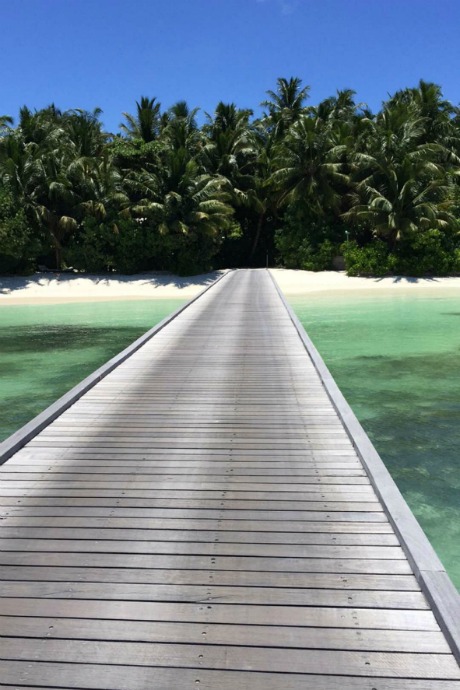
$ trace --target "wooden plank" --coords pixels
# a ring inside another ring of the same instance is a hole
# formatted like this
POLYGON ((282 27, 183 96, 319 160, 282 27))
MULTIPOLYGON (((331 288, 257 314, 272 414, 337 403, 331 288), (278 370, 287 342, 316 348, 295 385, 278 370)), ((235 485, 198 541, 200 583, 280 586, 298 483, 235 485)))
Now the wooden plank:
POLYGON ((441 632, 423 631, 412 631, 409 636, 406 631, 336 629, 265 626, 209 624, 157 622, 153 625, 142 621, 104 620, 53 618, 9 617, 0 618, 0 628, 7 631, 10 637, 67 639, 127 641, 198 644, 233 645, 237 639, 240 646, 310 649, 325 649, 449 654, 450 650, 441 632))
POLYGON ((265 494, 265 499, 253 499, 242 494, 239 498, 229 498, 227 493, 222 497, 222 492, 174 492, 172 496, 161 492, 147 492, 148 496, 143 498, 126 491, 115 492, 105 491, 101 497, 97 490, 81 491, 65 490, 60 493, 53 491, 47 491, 45 495, 38 495, 32 492, 25 495, 19 491, 0 496, 0 506, 7 508, 20 505, 24 507, 40 506, 45 507, 114 507, 120 505, 124 507, 151 508, 164 506, 177 507, 191 507, 201 505, 208 507, 221 503, 223 497, 228 507, 237 507, 245 505, 253 509, 257 507, 264 508, 272 507, 282 509, 286 509, 290 507, 302 509, 311 509, 315 503, 325 508, 327 504, 344 512, 350 504, 365 505, 365 509, 372 512, 381 505, 370 492, 354 493, 343 492, 339 494, 331 492, 307 493, 294 496, 290 501, 279 499, 268 500, 269 494, 265 494), (343 504, 343 508, 337 507, 343 504))
MULTIPOLYGON (((319 424, 298 424, 294 426, 288 423, 281 424, 263 422, 258 424, 231 423, 214 425, 182 422, 180 428, 167 421, 147 424, 147 422, 127 424, 120 420, 114 429, 115 420, 109 422, 100 423, 93 428, 90 424, 86 426, 85 436, 89 438, 97 437, 98 435, 115 437, 120 436, 131 436, 134 432, 137 436, 150 438, 156 434, 173 438, 180 438, 185 432, 185 436, 201 436, 205 434, 211 438, 215 437, 231 439, 236 433, 241 438, 252 438, 263 439, 280 437, 299 440, 321 437, 326 438, 341 438, 349 440, 343 428, 339 423, 319 424)), ((53 427, 53 435, 62 437, 77 436, 82 423, 71 426, 55 423, 53 427)), ((48 435, 43 433, 45 439, 48 435)))
MULTIPOLYGON (((203 477, 212 480, 231 475, 233 481, 249 481, 253 478, 267 477, 267 468, 231 468, 223 467, 210 470, 204 467, 167 468, 143 468, 142 471, 130 472, 127 468, 124 473, 120 472, 112 472, 110 467, 102 468, 88 472, 83 470, 70 473, 38 470, 34 472, 3 472, 1 482, 15 481, 19 479, 26 481, 43 481, 64 480, 68 482, 91 481, 91 482, 100 481, 105 482, 108 476, 114 478, 118 481, 129 482, 134 475, 137 481, 146 483, 154 481, 159 478, 160 482, 165 475, 169 478, 180 477, 203 477)), ((318 468, 290 468, 290 477, 297 477, 301 480, 309 481, 308 477, 332 477, 336 478, 365 477, 363 469, 347 469, 337 468, 331 469, 316 467, 318 468)), ((286 468, 282 469, 270 469, 270 478, 286 477, 286 468)))
POLYGON ((190 468, 198 465, 204 469, 213 469, 218 470, 219 466, 226 467, 231 466, 235 469, 262 469, 266 472, 276 469, 282 469, 286 472, 292 469, 352 469, 361 466, 357 458, 347 458, 336 461, 323 461, 299 459, 291 459, 287 461, 281 461, 265 459, 256 461, 239 459, 231 460, 219 457, 208 460, 201 458, 174 460, 159 458, 155 462, 138 460, 127 465, 125 461, 115 460, 97 461, 84 459, 76 462, 71 458, 54 458, 51 462, 46 458, 34 457, 32 465, 30 458, 22 458, 18 453, 8 464, 0 467, 0 477, 6 470, 10 473, 21 472, 36 472, 51 471, 59 473, 71 473, 84 468, 85 473, 100 472, 102 468, 111 468, 113 473, 125 474, 129 471, 136 472, 145 468, 190 468))
POLYGON ((323 458, 348 457, 357 458, 354 450, 319 449, 315 450, 308 448, 297 450, 282 448, 274 448, 269 451, 241 448, 181 448, 170 445, 155 449, 143 448, 141 452, 127 448, 122 449, 115 447, 108 449, 100 448, 96 450, 89 447, 84 447, 76 449, 56 448, 39 448, 27 450, 29 457, 33 458, 41 454, 49 458, 56 457, 60 458, 64 456, 76 460, 87 458, 96 459, 104 459, 111 458, 129 461, 133 459, 153 459, 166 456, 170 457, 213 456, 223 456, 227 459, 232 458, 249 458, 253 459, 270 457, 275 458, 315 458, 319 460, 323 458))
POLYGON ((23 499, 26 505, 28 498, 31 502, 53 497, 63 498, 82 497, 89 497, 124 499, 150 499, 155 500, 167 498, 200 499, 222 498, 223 495, 230 500, 271 500, 276 505, 277 501, 288 501, 296 506, 298 501, 316 501, 320 499, 352 501, 375 501, 375 495, 371 487, 357 487, 349 486, 345 488, 335 485, 324 487, 313 486, 306 491, 295 492, 290 490, 286 491, 277 491, 275 487, 268 491, 247 491, 244 487, 236 490, 220 489, 166 489, 160 488, 139 490, 133 489, 128 485, 108 490, 105 486, 94 489, 77 489, 70 486, 60 489, 45 487, 40 483, 40 494, 34 486, 26 490, 20 488, 2 487, 0 492, 3 497, 16 497, 23 499))
MULTIPOLYGON (((199 501, 174 499, 170 501, 154 501, 146 505, 146 509, 150 508, 154 509, 163 508, 166 512, 170 510, 198 510, 198 507, 205 510, 231 511, 236 514, 238 510, 257 515, 257 511, 267 511, 266 504, 259 506, 251 502, 246 511, 245 502, 237 502, 199 501)), ((376 503, 341 502, 311 501, 307 503, 301 503, 295 511, 296 514, 323 510, 329 512, 338 511, 342 513, 349 512, 382 512, 380 505, 376 503)), ((25 512, 33 515, 33 507, 39 507, 79 507, 84 508, 117 507, 116 501, 93 499, 89 501, 80 501, 74 499, 68 504, 61 500, 54 503, 48 502, 44 504, 33 502, 21 507, 31 508, 25 512)), ((131 508, 140 508, 142 501, 131 500, 123 501, 123 507, 127 509, 131 508)), ((287 512, 287 505, 274 506, 275 518, 276 511, 287 512)), ((8 509, 7 513, 12 514, 17 505, 13 503, 8 509)))
POLYGON ((242 439, 250 441, 272 439, 277 442, 281 443, 285 441, 307 442, 319 440, 323 442, 334 441, 345 441, 347 445, 351 442, 342 427, 322 429, 316 429, 302 428, 296 431, 281 427, 265 426, 259 430, 253 426, 246 428, 234 426, 227 429, 204 427, 200 428, 184 425, 166 428, 157 424, 149 430, 144 426, 138 428, 124 427, 118 427, 114 429, 109 425, 100 424, 96 427, 88 429, 82 434, 78 434, 78 428, 70 429, 53 425, 52 430, 42 432, 39 437, 43 440, 59 440, 63 438, 69 441, 83 440, 91 442, 94 440, 129 439, 149 440, 153 439, 182 440, 186 439, 199 440, 208 439, 227 440, 242 439))
POLYGON ((262 493, 267 498, 281 498, 289 500, 310 493, 367 493, 373 496, 373 490, 370 485, 338 484, 303 484, 297 483, 287 484, 275 483, 261 486, 248 483, 241 485, 231 486, 230 477, 224 482, 211 484, 203 481, 188 485, 172 484, 164 481, 158 482, 153 486, 151 482, 139 487, 137 482, 132 481, 128 483, 105 481, 103 485, 97 483, 92 487, 90 482, 83 482, 83 486, 74 482, 70 485, 64 481, 42 481, 38 487, 34 482, 11 481, 1 487, 4 495, 14 495, 15 490, 19 493, 39 491, 41 495, 54 495, 46 491, 55 492, 60 496, 69 491, 96 491, 102 496, 108 491, 110 496, 119 495, 134 495, 144 497, 157 496, 159 491, 164 495, 173 496, 177 494, 185 495, 181 492, 212 492, 220 494, 224 492, 228 495, 238 494, 243 498, 248 498, 255 494, 259 497, 262 493))
POLYGON ((1 531, 2 540, 15 539, 27 539, 82 540, 143 541, 172 543, 170 542, 218 543, 222 544, 229 543, 254 544, 317 545, 376 546, 382 547, 399 546, 395 535, 385 534, 310 533, 266 532, 231 532, 212 530, 203 531, 187 530, 170 530, 138 529, 135 524, 130 529, 104 528, 53 528, 28 526, 20 527, 3 527, 1 531))
MULTIPOLYGON (((343 521, 386 522, 386 517, 381 510, 375 510, 374 504, 368 503, 364 504, 364 510, 348 510, 341 511, 324 509, 322 504, 320 510, 311 509, 310 503, 305 503, 306 509, 301 511, 296 503, 291 510, 279 509, 274 505, 273 510, 259 509, 231 509, 231 503, 227 505, 224 494, 221 498, 220 504, 210 508, 176 507, 125 507, 120 503, 117 507, 117 517, 146 519, 167 517, 168 518, 218 519, 223 517, 222 513, 225 509, 225 517, 230 520, 280 521, 291 521, 316 520, 320 522, 328 520, 343 521)), ((6 508, 2 508, 0 513, 3 519, 7 520, 12 517, 31 516, 56 517, 113 517, 113 509, 109 506, 44 506, 16 504, 6 508)))
MULTIPOLYGON (((30 469, 22 468, 19 474, 26 480, 38 480, 50 478, 61 478, 67 481, 79 480, 89 478, 97 478, 106 479, 108 474, 128 482, 134 473, 138 479, 148 481, 164 475, 197 475, 210 478, 231 473, 240 476, 254 477, 270 475, 274 477, 284 477, 288 471, 291 476, 302 478, 315 475, 343 477, 358 477, 366 476, 361 466, 324 467, 320 463, 312 466, 300 465, 285 465, 281 467, 265 467, 262 462, 257 466, 247 467, 243 465, 229 467, 230 463, 220 464, 214 463, 207 465, 197 463, 179 467, 169 466, 162 466, 158 464, 141 467, 135 467, 115 468, 113 472, 110 465, 103 466, 81 467, 74 466, 69 470, 51 467, 45 468, 37 466, 30 469)), ((5 465, 0 477, 3 482, 18 479, 18 470, 5 472, 5 465)))
POLYGON ((5 637, 2 641, 2 659, 32 661, 43 660, 49 662, 116 664, 130 664, 136 666, 190 668, 206 668, 220 670, 246 670, 286 673, 323 674, 340 668, 340 675, 375 677, 406 677, 455 680, 460 679, 460 670, 451 655, 439 654, 413 654, 336 651, 330 650, 254 649, 250 647, 209 645, 179 645, 120 642, 116 643, 99 641, 97 645, 89 645, 77 640, 70 641, 53 639, 37 640, 23 639, 19 646, 16 639, 5 637))
POLYGON ((136 517, 134 523, 132 518, 117 518, 109 515, 105 517, 76 517, 72 518, 58 517, 9 516, 3 518, 2 523, 6 527, 21 526, 44 527, 123 528, 133 527, 148 529, 189 530, 198 531, 207 530, 246 532, 252 532, 307 533, 317 533, 392 534, 387 522, 335 521, 320 522, 310 521, 297 522, 287 521, 280 522, 276 520, 268 521, 242 520, 231 520, 220 517, 213 519, 148 518, 143 522, 141 518, 136 517))
POLYGON ((76 539, 80 540, 91 539, 96 540, 170 542, 212 542, 240 544, 296 544, 301 545, 318 544, 337 546, 399 546, 395 534, 349 534, 308 532, 304 533, 274 532, 230 532, 211 530, 171 530, 139 529, 134 525, 127 529, 106 528, 34 527, 3 527, 1 531, 2 539, 76 539))
MULTIPOLYGON (((130 554, 129 565, 135 568, 185 569, 201 570, 206 569, 217 570, 282 572, 341 573, 400 575, 410 575, 412 572, 406 560, 339 558, 277 558, 222 556, 155 554, 136 553, 135 547, 130 554)), ((98 548, 97 542, 94 542, 93 549, 86 552, 46 551, 27 552, 21 551, 0 551, 0 565, 60 565, 65 566, 86 565, 92 567, 120 568, 126 565, 126 552, 115 553, 98 548)))
MULTIPOLYGON (((32 565, 4 565, 0 571, 0 580, 62 582, 94 582, 117 583, 207 585, 211 582, 217 586, 233 586, 235 582, 235 572, 214 569, 198 570, 150 569, 125 567, 121 568, 76 566, 71 567, 46 565, 36 567, 32 565)), ((293 587, 319 589, 324 588, 331 589, 347 590, 420 591, 420 587, 413 575, 395 575, 318 573, 254 571, 240 571, 237 580, 239 586, 293 587)))
MULTIPOLYGON (((238 605, 270 604, 274 600, 281 606, 315 606, 352 607, 380 609, 426 610, 428 606, 421 592, 375 592, 367 590, 305 589, 261 587, 219 586, 209 583, 205 585, 133 584, 121 584, 111 583, 109 588, 105 583, 67 582, 59 588, 59 599, 144 601, 175 602, 211 602, 228 603, 238 605)), ((56 582, 14 582, 4 580, 1 585, 0 596, 5 597, 53 598, 56 593, 56 582)))
MULTIPOLYGON (((92 690, 109 687, 113 690, 150 690, 152 686, 152 671, 150 667, 94 664, 71 664, 65 663, 0 661, 0 673, 3 680, 8 686, 13 685, 31 690, 41 690, 45 687, 55 690, 92 690)), ((166 668, 156 667, 154 673, 155 687, 163 689, 190 688, 198 687, 202 690, 235 690, 235 686, 240 690, 280 690, 280 674, 248 671, 218 671, 202 669, 166 668)), ((376 690, 401 690, 401 679, 391 678, 373 678, 324 675, 286 674, 282 676, 283 690, 376 690)), ((404 690, 459 690, 460 685, 459 681, 415 679, 404 678, 404 690)))
POLYGON ((288 558, 294 561, 298 559, 340 559, 406 561, 401 547, 383 546, 336 545, 310 544, 306 545, 290 544, 258 544, 208 542, 144 541, 127 540, 123 541, 106 540, 50 539, 10 538, 1 541, 2 551, 57 552, 127 553, 169 555, 207 555, 228 557, 275 558, 288 558))
MULTIPOLYGON (((319 607, 296 607, 272 605, 253 605, 249 607, 211 602, 181 603, 92 600, 90 610, 92 619, 185 622, 205 623, 240 624, 263 625, 333 628, 421 631, 440 631, 431 611, 415 610, 407 610, 319 607)), ((13 616, 74 618, 88 618, 89 611, 84 609, 78 599, 2 598, 2 615, 13 616)))
POLYGON ((262 522, 273 527, 273 523, 298 523, 311 521, 318 522, 367 522, 386 523, 386 516, 380 511, 341 511, 293 510, 289 511, 281 510, 268 511, 264 510, 232 510, 223 505, 220 509, 166 508, 130 508, 116 507, 117 517, 113 517, 113 509, 106 507, 68 507, 14 506, 2 512, 3 524, 7 526, 13 524, 10 520, 23 518, 29 520, 33 517, 61 517, 65 520, 72 517, 79 518, 93 517, 112 518, 116 526, 115 520, 125 519, 130 520, 139 520, 138 525, 144 527, 153 526, 151 520, 155 519, 198 520, 225 520, 239 522, 242 529, 245 522, 262 522))
MULTIPOLYGON (((293 481, 289 483, 283 483, 276 479, 257 482, 238 481, 238 478, 228 477, 219 482, 209 482, 201 480, 190 480, 186 481, 180 480, 172 481, 168 479, 155 482, 155 488, 160 484, 164 490, 191 490, 195 488, 202 490, 238 491, 245 489, 249 491, 269 491, 273 489, 280 491, 290 491, 298 493, 313 491, 316 485, 320 491, 324 487, 337 486, 352 491, 354 486, 358 491, 358 485, 369 486, 369 481, 363 477, 352 478, 340 481, 334 478, 311 478, 311 483, 301 483, 293 481)), ((64 481, 56 480, 54 481, 44 481, 40 483, 40 488, 65 488, 69 485, 64 481)), ((144 490, 152 487, 152 482, 138 482, 132 479, 127 486, 132 490, 137 489, 144 490)), ((10 488, 37 488, 35 482, 12 481, 7 483, 10 488)), ((98 482, 89 481, 81 482, 75 481, 71 485, 78 488, 98 488, 98 482)), ((106 480, 103 487, 116 489, 126 487, 126 483, 106 480)))

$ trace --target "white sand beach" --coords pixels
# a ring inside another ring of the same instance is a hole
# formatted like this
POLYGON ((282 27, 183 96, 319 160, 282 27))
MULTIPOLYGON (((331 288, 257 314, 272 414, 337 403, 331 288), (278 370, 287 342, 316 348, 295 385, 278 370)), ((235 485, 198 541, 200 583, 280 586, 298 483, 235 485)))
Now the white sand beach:
POLYGON ((272 274, 282 291, 287 295, 299 295, 311 293, 331 294, 346 291, 353 291, 363 293, 374 292, 378 290, 393 291, 397 293, 406 292, 429 292, 440 290, 457 291, 460 298, 460 277, 441 277, 419 278, 396 276, 370 278, 362 277, 349 277, 342 271, 333 271, 315 272, 299 270, 279 269, 270 269, 272 274))
POLYGON ((0 306, 26 304, 51 304, 71 302, 91 302, 125 300, 160 299, 191 299, 214 281, 222 272, 215 272, 189 277, 180 277, 165 273, 151 273, 132 275, 96 275, 72 273, 38 273, 25 277, 0 277, 0 306))
MULTIPOLYGON (((216 272, 190 277, 181 277, 159 272, 134 275, 96 275, 72 273, 39 273, 25 277, 0 277, 0 306, 27 304, 51 304, 71 302, 154 299, 191 299, 216 279, 221 272, 216 272)), ((449 289, 460 294, 460 277, 432 278, 408 278, 395 276, 382 278, 347 277, 344 272, 327 271, 318 273, 307 271, 283 269, 270 269, 280 287, 286 295, 299 295, 311 293, 331 294, 346 291, 356 291, 363 294, 377 290, 390 290, 398 292, 407 292, 432 291, 449 289)))

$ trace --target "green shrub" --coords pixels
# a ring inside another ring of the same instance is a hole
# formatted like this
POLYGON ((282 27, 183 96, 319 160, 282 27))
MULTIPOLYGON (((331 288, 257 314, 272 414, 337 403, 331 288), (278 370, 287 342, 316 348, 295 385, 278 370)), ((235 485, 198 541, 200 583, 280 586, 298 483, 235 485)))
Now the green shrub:
POLYGON ((148 223, 140 223, 133 219, 121 219, 116 222, 116 240, 114 250, 114 266, 120 273, 131 274, 154 269, 165 269, 165 256, 168 252, 168 248, 164 241, 155 228, 148 223))
POLYGON ((417 276, 432 275, 447 275, 460 271, 459 250, 455 245, 455 236, 436 230, 431 230, 423 232, 414 233, 414 235, 401 241, 397 248, 396 260, 396 271, 403 275, 417 276))
POLYGON ((66 250, 65 255, 66 263, 77 269, 94 273, 102 271, 113 270, 115 267, 115 247, 117 240, 116 230, 113 224, 98 222, 94 217, 86 217, 83 222, 79 231, 75 234, 66 250))
POLYGON ((345 260, 347 275, 352 276, 382 276, 387 274, 393 272, 395 265, 395 259, 394 255, 390 254, 387 244, 380 240, 374 240, 371 244, 361 247, 354 241, 350 241, 346 242, 342 245, 341 250, 345 260))
POLYGON ((345 235, 345 226, 336 218, 327 215, 323 216, 313 212, 304 202, 292 202, 286 209, 282 222, 282 227, 275 232, 275 247, 278 253, 280 264, 287 268, 309 270, 314 271, 329 270, 333 268, 332 261, 334 256, 339 253, 339 247, 345 235))
POLYGON ((453 255, 453 273, 456 274, 460 274, 460 248, 454 250, 453 255))
POLYGON ((391 252, 387 244, 377 239, 366 245, 361 247, 354 241, 347 242, 342 245, 342 250, 345 260, 347 274, 351 276, 381 276, 389 274, 395 274, 411 276, 442 275, 447 275, 460 272, 460 250, 457 239, 454 234, 449 234, 436 229, 412 234, 399 241, 391 252))
POLYGON ((0 273, 29 273, 35 268, 35 258, 41 250, 41 241, 35 237, 26 217, 25 211, 21 208, 17 208, 11 195, 4 189, 0 189, 0 273))
POLYGON ((87 217, 83 222, 79 231, 75 235, 66 251, 66 262, 75 268, 91 272, 102 272, 115 270, 121 273, 131 274, 154 269, 166 269, 170 252, 169 244, 149 225, 140 223, 133 219, 119 219, 115 221, 101 223, 92 217, 87 217))
POLYGON ((333 268, 332 262, 335 255, 337 254, 338 250, 337 246, 333 244, 330 240, 326 240, 318 246, 316 251, 312 252, 310 258, 306 260, 303 266, 304 270, 318 271, 329 270, 333 268))
POLYGON ((280 257, 282 266, 286 268, 316 271, 330 270, 333 268, 332 263, 334 256, 338 253, 339 249, 338 245, 327 239, 316 245, 311 243, 309 238, 306 237, 299 241, 297 237, 287 234, 281 231, 277 231, 275 235, 275 245, 280 257))

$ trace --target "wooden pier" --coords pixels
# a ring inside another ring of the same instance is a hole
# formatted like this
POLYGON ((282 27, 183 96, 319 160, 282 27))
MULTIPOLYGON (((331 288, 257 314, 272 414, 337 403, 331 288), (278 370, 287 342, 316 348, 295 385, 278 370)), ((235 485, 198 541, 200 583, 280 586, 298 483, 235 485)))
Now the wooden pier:
POLYGON ((0 684, 1 688, 116 690, 459 690, 460 607, 458 594, 310 341, 284 302, 268 271, 231 271, 175 317, 55 405, 1 446, 0 535, 0 684))

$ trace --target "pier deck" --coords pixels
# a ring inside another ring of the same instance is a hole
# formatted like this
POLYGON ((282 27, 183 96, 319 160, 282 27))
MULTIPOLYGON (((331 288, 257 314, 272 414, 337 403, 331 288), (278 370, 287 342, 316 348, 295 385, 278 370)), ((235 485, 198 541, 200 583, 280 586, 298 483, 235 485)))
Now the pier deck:
POLYGON ((460 690, 460 671, 455 657, 456 623, 445 619, 459 609, 452 587, 436 584, 441 567, 414 529, 405 527, 407 507, 390 514, 394 489, 376 486, 387 478, 363 464, 360 448, 366 439, 351 440, 347 416, 331 398, 324 375, 306 351, 305 344, 267 271, 230 272, 9 458, 0 469, 0 580, 0 687, 111 690, 460 690))

